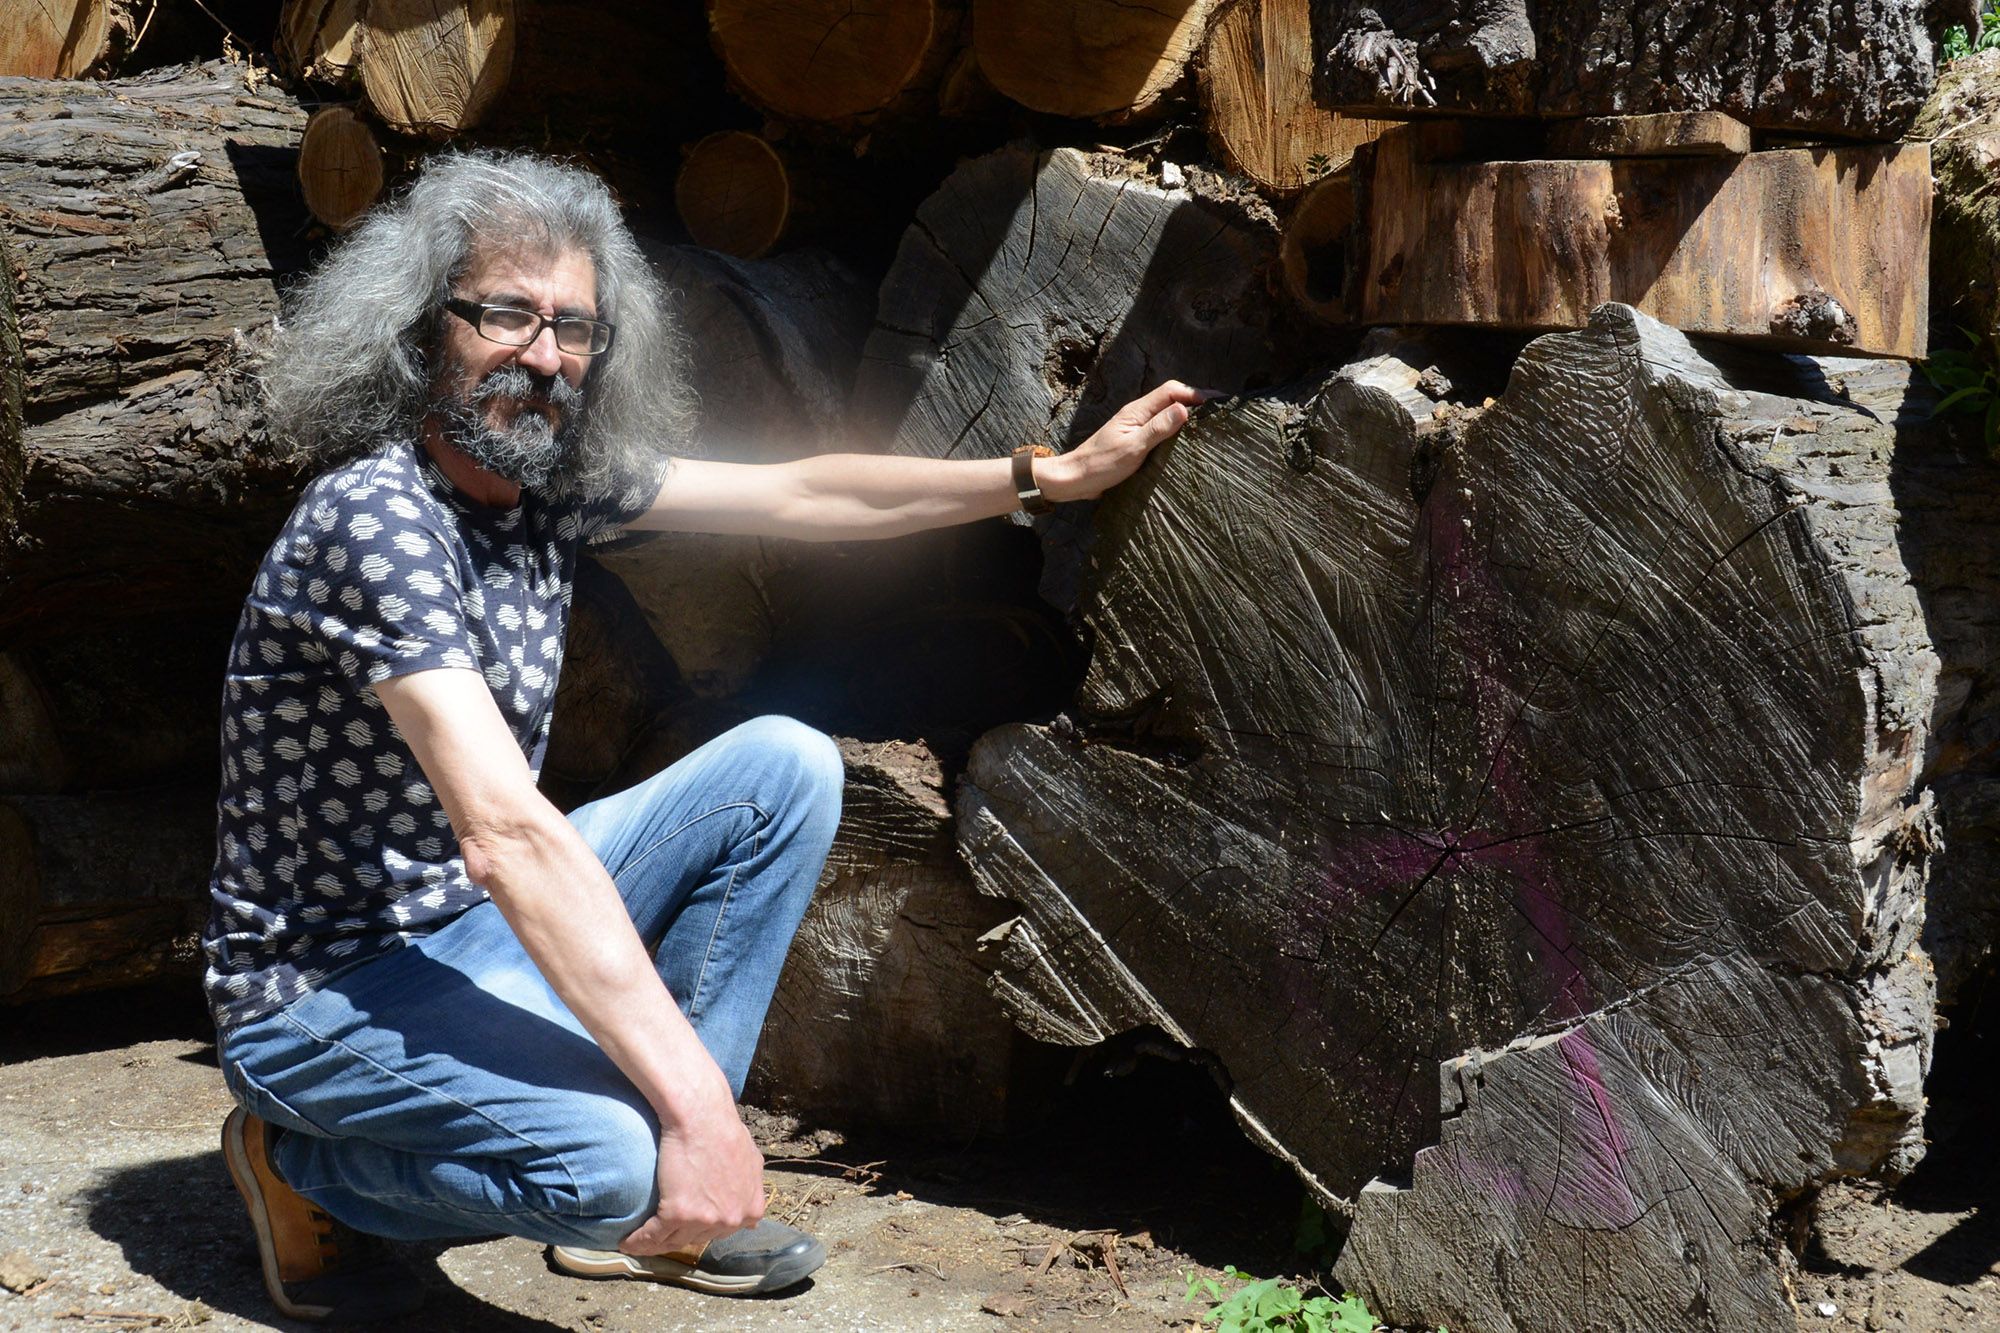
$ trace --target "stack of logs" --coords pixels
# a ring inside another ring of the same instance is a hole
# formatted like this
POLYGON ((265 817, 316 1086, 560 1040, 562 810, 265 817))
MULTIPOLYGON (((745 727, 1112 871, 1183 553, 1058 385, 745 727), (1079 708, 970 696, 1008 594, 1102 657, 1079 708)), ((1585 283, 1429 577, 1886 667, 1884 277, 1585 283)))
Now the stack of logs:
POLYGON ((0 86, 0 996, 31 997, 187 968, 209 859, 217 672, 248 573, 303 477, 259 419, 253 378, 283 282, 436 144, 534 144, 582 156, 622 188, 690 327, 706 450, 764 462, 842 447, 982 458, 1034 439, 1069 446, 1167 374, 1223 392, 1140 476, 1093 507, 880 546, 815 549, 701 536, 613 539, 584 564, 544 786, 563 805, 644 777, 741 716, 788 710, 844 738, 848 818, 781 988, 754 1088, 824 1119, 1000 1128, 1025 1105, 1025 1039, 1078 1047, 1146 1028, 1213 1056, 1243 1126, 1353 1222, 1338 1276, 1392 1322, 1461 1328, 1790 1328, 1779 1224, 1830 1180, 1914 1163, 1935 1005, 1988 959, 2000 807, 1994 470, 1913 368, 1937 319, 1992 330, 2000 245, 1984 180, 2000 138, 2000 52, 1957 63, 1932 96, 1932 39, 1911 6, 1669 7, 1686 40, 1631 49, 1633 14, 1599 5, 1448 4, 1418 21, 1356 0, 977 0, 674 7, 553 0, 287 0, 273 32, 236 31, 273 57, 78 81, 148 50, 104 0, 75 0, 56 43, 0 28, 0 60, 33 48, 48 63, 0 86), (1927 268, 1933 168, 1941 180, 1937 298, 1927 268))

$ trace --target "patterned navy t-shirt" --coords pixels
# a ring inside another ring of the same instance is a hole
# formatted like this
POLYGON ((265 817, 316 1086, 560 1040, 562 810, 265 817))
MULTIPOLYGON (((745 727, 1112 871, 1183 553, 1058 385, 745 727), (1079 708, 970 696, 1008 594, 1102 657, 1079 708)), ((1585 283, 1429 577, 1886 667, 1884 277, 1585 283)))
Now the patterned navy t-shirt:
POLYGON ((487 895, 469 880, 447 816, 372 686, 386 678, 435 667, 480 671, 532 770, 539 776, 562 658, 575 561, 582 539, 637 515, 656 493, 667 463, 602 501, 568 504, 525 493, 514 509, 485 507, 456 488, 423 449, 398 441, 331 471, 310 484, 255 576, 231 649, 222 707, 222 781, 210 919, 205 934, 207 996, 219 1029, 226 1029, 284 1007, 336 973, 444 925, 487 895))

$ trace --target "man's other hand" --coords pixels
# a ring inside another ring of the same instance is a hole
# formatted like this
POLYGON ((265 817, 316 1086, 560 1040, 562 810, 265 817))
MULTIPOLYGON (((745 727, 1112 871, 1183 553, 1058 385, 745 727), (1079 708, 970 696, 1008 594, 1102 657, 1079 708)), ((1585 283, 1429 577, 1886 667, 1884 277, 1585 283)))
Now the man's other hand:
POLYGON ((705 1098, 699 1110, 677 1124, 662 1126, 657 1174, 660 1198, 656 1213, 620 1243, 620 1250, 636 1256, 696 1249, 713 1239, 756 1224, 764 1214, 763 1159, 724 1088, 721 1098, 705 1098))
POLYGON ((1135 473, 1154 448, 1177 435, 1189 418, 1192 408, 1216 394, 1170 380, 1123 407, 1078 447, 1063 455, 1036 461, 1035 472, 1044 494, 1054 502, 1095 498, 1135 473))

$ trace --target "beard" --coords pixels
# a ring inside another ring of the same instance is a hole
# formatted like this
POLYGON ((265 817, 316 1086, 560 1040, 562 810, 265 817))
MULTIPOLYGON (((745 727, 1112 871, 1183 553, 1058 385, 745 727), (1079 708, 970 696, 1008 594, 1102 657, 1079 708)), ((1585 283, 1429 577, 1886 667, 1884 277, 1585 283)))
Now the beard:
POLYGON ((471 387, 449 390, 436 404, 444 438, 479 466, 523 488, 543 492, 566 479, 577 462, 585 402, 585 392, 560 375, 542 376, 514 362, 496 368, 471 387), (490 409, 496 404, 514 406, 510 423, 497 427, 490 423, 490 409), (543 406, 554 407, 557 418, 552 423, 543 406))

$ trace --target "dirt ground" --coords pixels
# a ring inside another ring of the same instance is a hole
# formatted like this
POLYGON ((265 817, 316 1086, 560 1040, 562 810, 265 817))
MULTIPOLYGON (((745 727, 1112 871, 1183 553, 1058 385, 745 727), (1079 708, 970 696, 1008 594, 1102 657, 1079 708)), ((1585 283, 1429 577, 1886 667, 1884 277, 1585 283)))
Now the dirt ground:
MULTIPOLYGON (((811 1284, 787 1296, 730 1303, 664 1287, 576 1280, 548 1272, 539 1246, 512 1238, 411 1248, 429 1292, 427 1308, 404 1327, 425 1330, 730 1330, 1187 1329, 1193 1322, 1182 1273, 1223 1266, 1312 1277, 1293 1244, 1301 1193, 1284 1172, 1234 1134, 1212 1090, 1173 1078, 1084 1096, 1063 1130, 972 1148, 846 1138, 751 1114, 769 1158, 774 1212, 821 1235, 830 1261, 811 1284)), ((0 1289, 0 1331, 201 1328, 207 1333, 294 1327, 268 1311, 246 1224, 215 1145, 227 1104, 200 1009, 179 991, 81 998, 0 1012, 0 1288, 40 1274, 21 1294, 0 1289)), ((1847 1189, 1829 1209, 1800 1277, 1800 1329, 2000 1329, 2000 1209, 1982 1206, 1996 1182, 1986 1118, 1968 1098, 1935 1104, 1936 1143, 1929 1163, 1893 1194, 1847 1189)))

